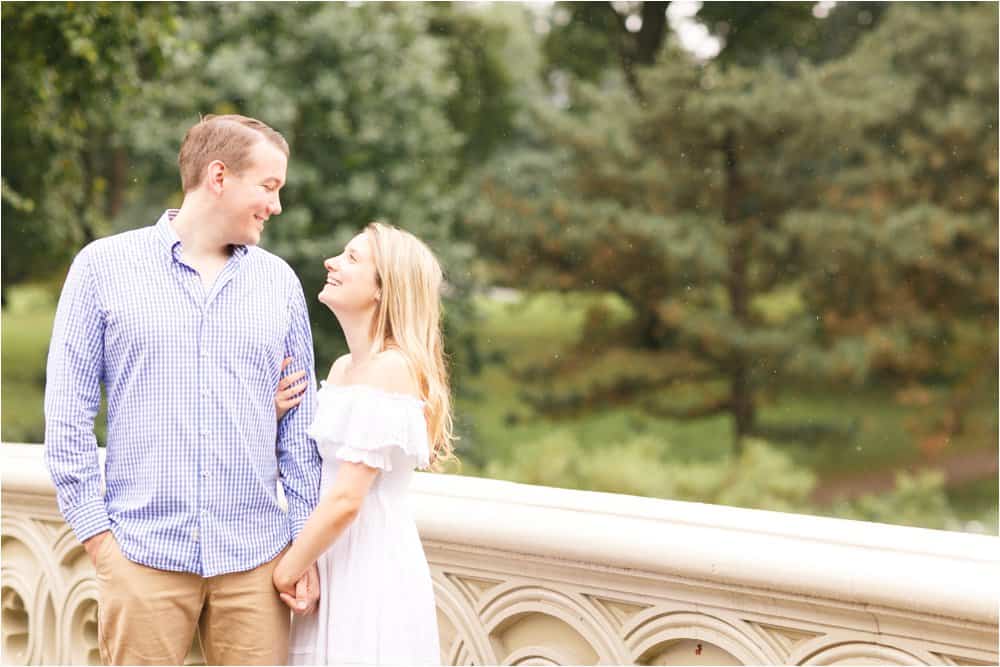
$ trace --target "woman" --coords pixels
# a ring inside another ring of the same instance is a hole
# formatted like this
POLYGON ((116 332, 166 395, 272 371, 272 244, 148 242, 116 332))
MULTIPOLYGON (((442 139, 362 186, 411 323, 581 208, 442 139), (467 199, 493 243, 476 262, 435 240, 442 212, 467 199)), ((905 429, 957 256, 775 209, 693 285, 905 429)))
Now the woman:
MULTIPOLYGON (((324 261, 328 279, 318 298, 334 312, 345 334, 350 352, 337 359, 317 395, 318 411, 309 433, 316 441, 323 461, 320 503, 273 573, 274 584, 286 602, 294 602, 295 582, 317 561, 322 595, 316 615, 294 617, 290 640, 290 664, 440 664, 436 611, 430 572, 407 501, 407 489, 414 470, 453 457, 450 398, 439 323, 442 271, 431 250, 409 233, 375 222, 350 241, 342 254, 324 261)), ((278 409, 289 406, 287 382, 279 390, 278 409)))

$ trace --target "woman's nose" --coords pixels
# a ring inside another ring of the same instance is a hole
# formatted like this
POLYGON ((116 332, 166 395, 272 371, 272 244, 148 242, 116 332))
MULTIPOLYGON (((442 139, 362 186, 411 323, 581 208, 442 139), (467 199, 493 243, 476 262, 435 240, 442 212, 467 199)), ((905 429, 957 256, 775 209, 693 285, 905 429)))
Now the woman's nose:
POLYGON ((330 257, 332 258, 327 258, 324 262, 324 266, 328 271, 332 271, 336 268, 335 265, 335 257, 330 257))

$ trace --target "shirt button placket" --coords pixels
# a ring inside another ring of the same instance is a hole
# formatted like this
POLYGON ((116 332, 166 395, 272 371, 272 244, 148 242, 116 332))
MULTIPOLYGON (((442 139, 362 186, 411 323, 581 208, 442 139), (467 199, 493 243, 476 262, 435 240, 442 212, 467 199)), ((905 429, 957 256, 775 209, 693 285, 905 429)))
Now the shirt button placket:
MULTIPOLYGON (((207 314, 203 305, 199 326, 198 341, 200 362, 198 370, 198 380, 200 388, 196 395, 200 397, 197 412, 199 419, 197 463, 198 467, 198 514, 196 520, 196 526, 192 532, 192 541, 204 543, 201 539, 204 534, 208 517, 208 512, 206 508, 209 496, 208 487, 208 472, 206 466, 206 452, 208 448, 208 438, 210 434, 210 406, 207 400, 209 396, 208 382, 209 372, 209 352, 206 340, 206 324, 207 314)), ((204 568, 204 553, 200 559, 204 568)))

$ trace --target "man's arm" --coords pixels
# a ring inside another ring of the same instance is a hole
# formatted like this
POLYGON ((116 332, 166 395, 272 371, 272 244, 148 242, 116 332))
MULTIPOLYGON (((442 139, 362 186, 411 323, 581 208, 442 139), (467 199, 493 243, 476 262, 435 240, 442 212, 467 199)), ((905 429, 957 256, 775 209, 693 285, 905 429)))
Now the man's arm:
POLYGON ((301 286, 296 279, 289 302, 290 313, 289 328, 285 341, 284 356, 294 358, 288 371, 305 371, 308 382, 301 403, 285 414, 278 424, 277 447, 278 465, 287 502, 290 532, 293 540, 298 536, 311 512, 318 503, 321 468, 321 461, 315 444, 306 432, 315 414, 316 400, 313 344, 306 306, 301 286))
POLYGON ((45 397, 45 461, 56 488, 59 509, 82 543, 110 528, 104 500, 97 444, 93 429, 94 421, 100 405, 100 384, 103 374, 104 352, 104 318, 91 261, 92 247, 87 247, 76 256, 65 281, 57 309, 48 356, 45 397))

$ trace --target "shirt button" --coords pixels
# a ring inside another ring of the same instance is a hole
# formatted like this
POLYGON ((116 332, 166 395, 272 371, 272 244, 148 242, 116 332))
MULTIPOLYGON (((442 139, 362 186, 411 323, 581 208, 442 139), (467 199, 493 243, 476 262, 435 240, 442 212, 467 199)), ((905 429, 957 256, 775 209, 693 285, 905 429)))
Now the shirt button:
POLYGON ((201 357, 203 358, 207 358, 208 356, 208 351, 206 350, 202 350, 200 354, 201 357))
POLYGON ((196 542, 199 540, 199 532, 197 528, 196 528, 191 531, 191 539, 196 542))
POLYGON ((209 476, 209 472, 207 471, 202 471, 201 475, 202 475, 203 478, 208 478, 209 476))

